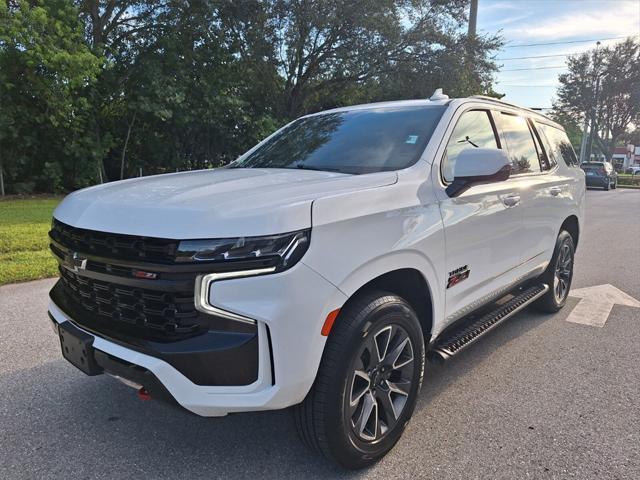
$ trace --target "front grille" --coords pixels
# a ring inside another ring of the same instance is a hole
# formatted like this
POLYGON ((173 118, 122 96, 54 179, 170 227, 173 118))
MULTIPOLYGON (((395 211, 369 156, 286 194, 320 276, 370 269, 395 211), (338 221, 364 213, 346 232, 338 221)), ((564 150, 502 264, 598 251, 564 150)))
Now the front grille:
POLYGON ((195 309, 193 291, 171 292, 171 293, 127 286, 80 276, 63 267, 59 267, 61 280, 65 288, 65 292, 76 308, 80 306, 89 315, 107 329, 117 329, 123 327, 132 332, 136 331, 139 338, 160 338, 167 339, 177 336, 189 336, 199 332, 201 325, 200 318, 202 314, 195 309))
MULTIPOLYGON (((180 341, 213 330, 251 333, 255 326, 200 312, 195 308, 194 291, 195 282, 198 275, 213 271, 213 265, 198 265, 176 264, 173 260, 178 241, 146 237, 139 237, 86 230, 69 226, 55 220, 50 234, 52 251, 58 260, 61 280, 52 293, 52 299, 81 326, 127 342, 150 341, 166 343, 180 341), (74 257, 86 260, 79 269, 73 262, 74 257)), ((232 268, 231 264, 217 267, 232 268)))
POLYGON ((72 227, 54 219, 52 229, 49 234, 53 240, 72 250, 101 257, 115 259, 143 261, 161 263, 173 263, 179 242, 175 240, 101 232, 72 227))
POLYGON ((60 279, 50 293, 51 300, 75 324, 92 333, 166 362, 197 385, 249 385, 258 378, 258 330, 256 324, 241 323, 231 319, 201 312, 195 308, 194 288, 197 277, 203 274, 234 268, 238 265, 223 265, 175 264, 175 257, 178 241, 90 231, 69 226, 54 220, 50 246, 59 263, 60 279), (221 365, 225 368, 202 368, 206 366, 221 365))

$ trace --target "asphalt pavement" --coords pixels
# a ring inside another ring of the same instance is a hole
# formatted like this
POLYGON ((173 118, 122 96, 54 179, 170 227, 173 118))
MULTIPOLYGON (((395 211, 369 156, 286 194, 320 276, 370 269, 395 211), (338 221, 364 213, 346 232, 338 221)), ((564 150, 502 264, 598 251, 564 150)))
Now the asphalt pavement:
MULTIPOLYGON (((140 401, 132 390, 107 376, 87 377, 63 360, 46 315, 47 295, 53 279, 0 287, 0 479, 166 478, 348 478, 521 479, 529 478, 640 479, 640 308, 615 305, 603 329, 565 321, 579 299, 571 297, 566 307, 554 316, 524 311, 442 366, 428 365, 424 385, 412 420, 396 448, 376 466, 360 472, 345 472, 305 449, 298 441, 290 411, 281 411, 232 415, 218 419, 198 417, 154 401, 140 401)), ((619 189, 607 192, 592 189, 587 195, 587 223, 577 251, 574 288, 611 284, 640 300, 640 190, 619 189)))

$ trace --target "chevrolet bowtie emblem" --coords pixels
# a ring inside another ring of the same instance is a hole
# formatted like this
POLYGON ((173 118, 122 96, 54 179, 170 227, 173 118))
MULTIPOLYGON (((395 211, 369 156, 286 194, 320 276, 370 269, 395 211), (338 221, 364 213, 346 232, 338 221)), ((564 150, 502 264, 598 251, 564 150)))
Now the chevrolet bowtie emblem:
POLYGON ((72 271, 77 272, 80 270, 86 270, 87 258, 81 257, 78 252, 74 252, 66 256, 65 261, 65 266, 72 271))

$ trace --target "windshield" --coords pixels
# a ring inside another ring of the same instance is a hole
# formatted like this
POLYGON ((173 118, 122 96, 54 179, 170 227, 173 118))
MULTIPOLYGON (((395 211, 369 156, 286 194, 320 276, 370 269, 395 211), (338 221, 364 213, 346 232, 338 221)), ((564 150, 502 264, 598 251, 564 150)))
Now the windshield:
POLYGON ((446 106, 417 106, 413 107, 385 107, 322 114, 299 119, 283 129, 252 153, 231 163, 229 168, 278 168, 322 170, 353 174, 359 174, 402 169, 412 165, 420 158, 446 106))

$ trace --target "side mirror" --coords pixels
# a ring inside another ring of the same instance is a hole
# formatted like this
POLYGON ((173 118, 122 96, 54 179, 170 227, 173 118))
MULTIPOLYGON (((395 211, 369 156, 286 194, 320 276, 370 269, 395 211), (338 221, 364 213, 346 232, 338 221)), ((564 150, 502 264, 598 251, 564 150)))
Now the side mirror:
POLYGON ((484 184, 503 181, 509 178, 511 170, 511 162, 506 152, 500 149, 486 148, 470 148, 462 151, 458 156, 455 163, 454 172, 454 180, 446 189, 446 193, 451 197, 458 196, 473 185, 484 184))

